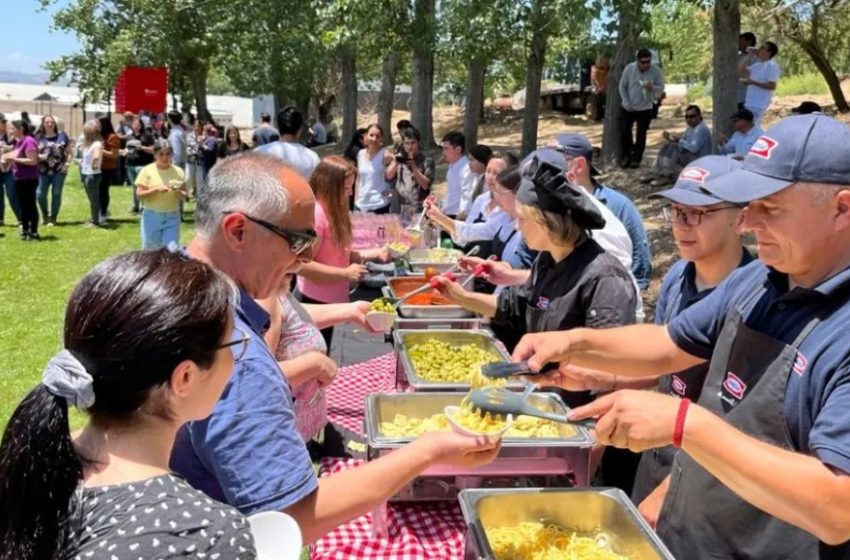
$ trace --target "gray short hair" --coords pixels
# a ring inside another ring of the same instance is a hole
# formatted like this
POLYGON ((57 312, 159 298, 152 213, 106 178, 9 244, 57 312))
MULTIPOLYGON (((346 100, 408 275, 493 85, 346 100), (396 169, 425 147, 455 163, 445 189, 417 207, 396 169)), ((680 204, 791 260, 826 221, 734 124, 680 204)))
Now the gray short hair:
POLYGON ((155 155, 164 150, 172 151, 172 147, 169 141, 165 139, 160 138, 160 139, 155 140, 153 147, 153 151, 155 155))
POLYGON ((208 239, 214 237, 221 223, 224 213, 228 211, 239 211, 264 220, 276 222, 289 211, 287 192, 282 184, 281 174, 286 165, 281 159, 270 155, 253 152, 245 152, 223 160, 213 167, 207 177, 207 184, 201 188, 197 199, 196 218, 196 230, 199 235, 208 239))

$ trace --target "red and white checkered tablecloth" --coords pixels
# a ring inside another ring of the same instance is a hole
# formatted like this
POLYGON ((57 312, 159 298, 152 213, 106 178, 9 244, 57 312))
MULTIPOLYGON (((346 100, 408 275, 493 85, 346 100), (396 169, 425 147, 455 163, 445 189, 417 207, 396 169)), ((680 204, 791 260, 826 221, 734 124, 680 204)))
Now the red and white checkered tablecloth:
POLYGON ((365 399, 368 394, 376 392, 391 392, 395 390, 395 381, 396 359, 395 354, 391 352, 358 364, 354 364, 340 368, 333 382, 327 389, 328 415, 330 422, 344 427, 356 433, 362 433, 365 410, 365 399))
MULTIPOLYGON (((347 560, 352 559, 375 560, 463 560, 465 525, 459 505, 455 502, 429 503, 388 505, 386 519, 389 538, 372 538, 372 514, 363 515, 341 526, 314 543, 310 548, 310 560, 347 560)), ((327 458, 322 460, 319 476, 325 476, 362 464, 361 460, 349 459, 327 458)))

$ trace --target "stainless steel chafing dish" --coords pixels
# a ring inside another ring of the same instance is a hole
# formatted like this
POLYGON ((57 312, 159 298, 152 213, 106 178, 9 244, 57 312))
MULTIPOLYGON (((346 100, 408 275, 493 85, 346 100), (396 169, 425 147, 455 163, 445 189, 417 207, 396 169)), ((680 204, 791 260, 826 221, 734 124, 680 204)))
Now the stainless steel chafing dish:
POLYGON ((486 538, 485 527, 500 527, 511 526, 528 521, 540 521, 554 524, 581 534, 595 535, 604 532, 613 551, 632 560, 674 560, 670 553, 644 520, 626 495, 621 490, 606 488, 583 489, 577 488, 527 488, 523 489, 478 489, 462 491, 459 496, 462 511, 468 527, 464 560, 494 559, 493 552, 486 538))
MULTIPOLYGON (((475 317, 474 313, 458 305, 451 304, 443 305, 416 305, 403 302, 398 306, 398 313, 400 317, 422 319, 435 319, 460 318, 475 317)), ((419 285, 425 284, 426 280, 424 276, 406 276, 408 277, 389 278, 387 285, 382 290, 383 296, 396 298, 409 292, 402 292, 396 288, 401 284, 415 282, 419 285)))
POLYGON ((483 330, 486 322, 486 320, 479 316, 463 318, 433 318, 423 319, 409 318, 398 316, 395 320, 393 328, 396 330, 483 330))
MULTIPOLYGON (((427 330, 396 330, 393 334, 393 342, 397 358, 396 382, 398 387, 409 387, 416 391, 469 391, 470 383, 455 383, 443 381, 432 381, 425 379, 418 374, 409 353, 409 348, 417 344, 424 343, 429 340, 439 340, 455 346, 472 345, 489 350, 499 355, 503 361, 510 361, 510 357, 502 344, 495 338, 491 332, 483 330, 452 330, 431 329, 427 330)), ((521 388, 524 384, 514 381, 508 384, 508 388, 521 388)))
POLYGON ((452 268, 456 263, 459 257, 463 255, 462 251, 454 249, 447 249, 437 248, 431 249, 420 248, 416 249, 411 249, 408 253, 407 258, 411 271, 415 273, 424 273, 425 268, 431 267, 441 272, 444 272, 452 268), (445 256, 445 258, 434 259, 435 252, 445 256))
MULTIPOLYGON (((472 469, 438 465, 428 470, 393 497, 393 501, 426 501, 455 499, 458 491, 465 488, 538 486, 545 485, 587 485, 591 445, 596 441, 587 429, 564 426, 561 438, 505 438, 498 456, 492 463, 472 469)), ((446 405, 459 405, 465 394, 450 392, 428 393, 377 393, 369 395, 366 400, 365 428, 367 439, 367 460, 374 460, 412 441, 412 437, 385 436, 381 430, 381 422, 391 422, 398 413, 414 418, 427 418, 442 411, 446 405)), ((566 406, 558 395, 551 393, 533 393, 529 398, 532 404, 544 410, 566 413, 566 406)))

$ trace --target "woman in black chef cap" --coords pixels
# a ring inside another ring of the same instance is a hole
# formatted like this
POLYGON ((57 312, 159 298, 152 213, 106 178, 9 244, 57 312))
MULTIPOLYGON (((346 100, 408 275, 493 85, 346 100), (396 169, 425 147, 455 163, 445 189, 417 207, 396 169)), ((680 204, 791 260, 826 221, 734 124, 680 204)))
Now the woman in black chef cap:
MULTIPOLYGON (((463 307, 492 319, 491 325, 496 334, 510 350, 524 334, 569 329, 579 327, 605 328, 635 323, 636 292, 628 270, 614 257, 603 250, 592 238, 592 230, 603 228, 605 221, 587 194, 581 189, 570 185, 562 170, 544 162, 534 160, 524 171, 524 175, 516 195, 517 227, 530 248, 539 252, 527 281, 523 284, 506 288, 498 296, 467 291, 457 283, 450 282, 441 277, 442 291, 463 307)), ((567 399, 576 402, 586 402, 586 396, 571 394, 567 399)))

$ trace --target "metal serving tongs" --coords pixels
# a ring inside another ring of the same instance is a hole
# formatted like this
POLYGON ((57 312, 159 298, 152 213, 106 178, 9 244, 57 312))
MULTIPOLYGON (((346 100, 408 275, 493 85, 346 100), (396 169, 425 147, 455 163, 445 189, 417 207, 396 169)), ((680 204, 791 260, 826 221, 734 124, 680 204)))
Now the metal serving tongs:
POLYGON ((588 429, 594 429, 596 423, 594 419, 587 419, 575 421, 571 420, 565 415, 544 411, 530 405, 523 396, 503 388, 490 387, 471 391, 468 396, 471 405, 483 413, 489 412, 507 418, 510 414, 515 418, 520 415, 536 417, 556 422, 578 426, 588 429))

